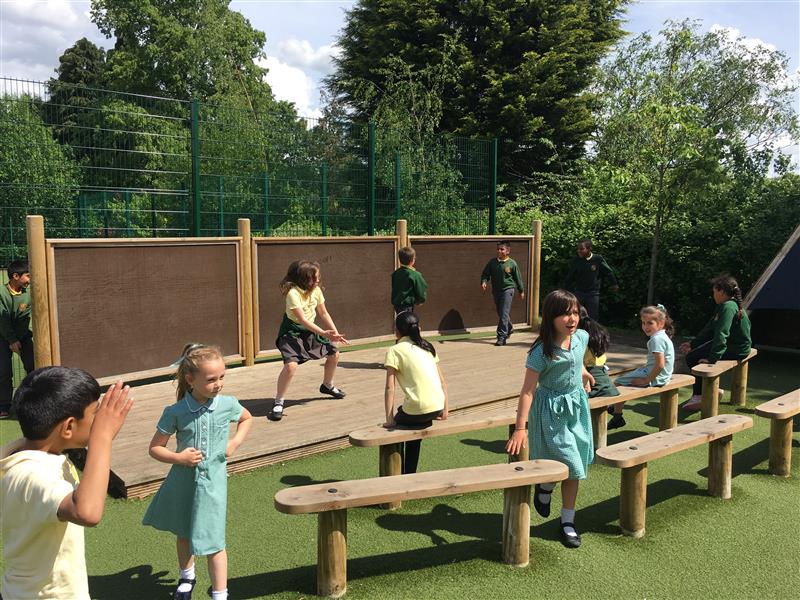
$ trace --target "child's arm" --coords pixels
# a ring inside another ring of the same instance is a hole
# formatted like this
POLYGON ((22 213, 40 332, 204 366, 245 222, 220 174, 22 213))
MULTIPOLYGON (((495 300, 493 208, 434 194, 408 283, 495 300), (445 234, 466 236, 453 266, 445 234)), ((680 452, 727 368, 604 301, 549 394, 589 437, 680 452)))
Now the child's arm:
POLYGON ((427 283, 420 273, 414 282, 416 300, 416 304, 422 304, 426 301, 427 297, 427 283))
POLYGON ((488 283, 491 277, 491 261, 489 261, 484 268, 481 275, 481 287, 484 292, 487 288, 488 283))
POLYGON ((585 365, 582 365, 582 380, 584 388, 587 393, 591 391, 592 388, 595 384, 595 379, 587 369, 585 365))
POLYGON ((396 377, 396 370, 392 367, 386 366, 386 374, 384 398, 386 420, 383 426, 387 428, 395 426, 394 413, 394 393, 396 377))
POLYGON ((521 300, 525 298, 524 286, 518 266, 515 261, 514 266, 513 273, 512 273, 515 285, 520 295, 521 300))
POLYGON ((172 451, 166 448, 166 444, 171 436, 162 432, 157 430, 150 443, 149 450, 150 456, 161 462, 180 465, 188 467, 194 467, 203 460, 203 456, 202 452, 192 447, 184 449, 181 453, 172 451))
POLYGON ((633 386, 640 386, 642 387, 649 386, 651 382, 655 380, 658 375, 665 367, 665 354, 662 352, 652 352, 655 362, 653 367, 645 377, 637 378, 632 379, 630 383, 633 386))
POLYGON ((437 368, 439 375, 442 389, 444 393, 444 407, 441 416, 437 418, 440 420, 446 420, 449 415, 449 404, 448 391, 447 387, 443 373, 439 364, 437 364, 437 368))
POLYGON ((345 337, 345 336, 339 333, 329 313, 328 312, 324 302, 322 302, 317 305, 316 311, 322 323, 328 326, 328 330, 321 330, 320 334, 335 342, 340 342, 345 344, 349 344, 349 342, 345 337))
POLYGON ((539 372, 530 369, 526 369, 525 377, 519 398, 516 416, 515 430, 508 442, 506 446, 506 452, 510 454, 518 454, 521 449, 527 446, 527 420, 533 398, 533 392, 538 384, 539 372))
POLYGON ((235 435, 229 440, 226 449, 226 458, 230 458, 235 452, 247 436, 252 425, 252 419, 251 414, 248 410, 243 408, 242 412, 239 419, 235 435))
POLYGON ((98 524, 102 518, 108 485, 112 442, 122 426, 134 400, 128 398, 129 388, 120 381, 109 388, 103 397, 97 410, 91 429, 83 478, 75 490, 61 501, 57 513, 58 519, 84 526, 92 527, 98 524))

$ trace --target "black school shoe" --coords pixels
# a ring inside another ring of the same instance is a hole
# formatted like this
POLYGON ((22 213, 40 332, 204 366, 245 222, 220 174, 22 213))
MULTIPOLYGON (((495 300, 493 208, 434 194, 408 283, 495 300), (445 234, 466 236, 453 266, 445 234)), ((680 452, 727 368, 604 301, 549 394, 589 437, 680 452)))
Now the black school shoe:
POLYGON ((533 501, 535 510, 541 517, 547 518, 550 514, 551 502, 544 503, 539 500, 539 493, 551 495, 552 491, 548 492, 540 488, 539 484, 536 484, 534 490, 534 496, 533 501))
POLYGON ((346 393, 342 390, 334 386, 326 386, 323 382, 319 389, 320 393, 326 394, 331 396, 336 399, 341 399, 345 397, 346 393))
POLYGON ((505 346, 506 344, 506 339, 504 339, 498 338, 495 343, 494 345, 497 346, 505 346))
POLYGON ((274 404, 273 407, 268 415, 268 419, 272 421, 278 421, 282 420, 284 407, 283 404, 274 404))
POLYGON ((581 544, 581 538, 576 529, 574 523, 564 522, 560 522, 560 537, 562 545, 566 547, 571 549, 575 548, 579 548, 581 544), (572 527, 575 531, 577 535, 573 536, 567 535, 565 532, 565 527, 572 527))
POLYGON ((181 578, 178 582, 178 587, 182 584, 187 583, 191 585, 190 591, 186 592, 180 592, 176 590, 174 594, 174 600, 191 600, 192 592, 196 582, 196 579, 189 579, 181 578))
POLYGON ((627 424, 622 414, 614 414, 608 422, 607 427, 608 430, 611 430, 623 427, 627 424))

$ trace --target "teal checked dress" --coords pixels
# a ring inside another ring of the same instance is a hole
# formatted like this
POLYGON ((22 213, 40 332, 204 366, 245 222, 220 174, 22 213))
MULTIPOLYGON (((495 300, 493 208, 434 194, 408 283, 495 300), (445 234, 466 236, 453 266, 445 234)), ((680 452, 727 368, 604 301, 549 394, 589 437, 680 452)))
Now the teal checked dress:
POLYGON ((553 360, 544 356, 542 344, 538 344, 529 352, 525 367, 539 373, 538 384, 528 417, 530 459, 552 459, 566 464, 569 469, 569 479, 586 479, 588 467, 593 461, 594 453, 589 405, 587 395, 583 388, 582 379, 583 356, 588 343, 588 333, 579 329, 572 336, 569 350, 555 348, 553 360))
POLYGON ((165 480, 149 505, 143 520, 144 524, 189 540, 192 554, 202 556, 212 554, 225 549, 225 538, 227 499, 227 462, 225 454, 228 440, 230 424, 239 420, 243 409, 236 398, 229 396, 218 396, 205 404, 198 404, 188 391, 181 400, 165 409, 157 425, 158 432, 168 435, 176 435, 178 453, 191 446, 201 451, 205 457, 195 468, 173 464, 165 480))

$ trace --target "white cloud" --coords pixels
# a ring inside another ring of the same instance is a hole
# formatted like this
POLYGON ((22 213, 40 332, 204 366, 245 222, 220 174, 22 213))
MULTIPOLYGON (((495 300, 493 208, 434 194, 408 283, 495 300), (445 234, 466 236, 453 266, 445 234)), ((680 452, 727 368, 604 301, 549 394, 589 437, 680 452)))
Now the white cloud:
POLYGON ((339 47, 333 44, 324 45, 315 49, 308 40, 299 40, 294 38, 277 42, 275 54, 282 62, 290 66, 299 68, 305 71, 313 70, 323 76, 330 74, 333 70, 332 57, 338 56, 340 51, 339 47))
POLYGON ((275 57, 269 57, 265 60, 259 61, 260 66, 267 68, 266 81, 271 87, 276 99, 293 103, 299 115, 303 117, 314 118, 320 117, 319 101, 313 99, 318 88, 313 79, 303 70, 285 63, 275 57))
POLYGON ((763 48, 770 51, 776 51, 777 47, 758 38, 749 38, 743 36, 738 28, 719 25, 715 23, 709 29, 710 32, 720 34, 730 41, 737 42, 749 50, 755 50, 759 48, 763 48))

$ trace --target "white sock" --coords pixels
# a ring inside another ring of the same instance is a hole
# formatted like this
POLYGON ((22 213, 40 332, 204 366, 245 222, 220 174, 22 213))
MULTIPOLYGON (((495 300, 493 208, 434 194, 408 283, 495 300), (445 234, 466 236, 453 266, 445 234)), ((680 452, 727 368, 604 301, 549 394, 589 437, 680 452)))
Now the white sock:
POLYGON ((283 405, 284 403, 284 398, 282 397, 278 398, 276 398, 274 403, 276 404, 274 405, 283 405))
MULTIPOLYGON (((561 523, 574 523, 575 513, 575 509, 570 509, 562 508, 561 513, 561 523)), ((574 528, 570 527, 566 527, 564 530, 565 534, 569 536, 577 536, 577 533, 574 528)))
POLYGON ((228 596, 228 590, 226 589, 221 591, 216 591, 212 590, 211 594, 212 598, 212 600, 227 600, 228 596))
MULTIPOLYGON (((194 563, 186 569, 179 569, 179 579, 186 579, 195 580, 195 567, 194 563)), ((178 586, 177 591, 180 592, 188 592, 192 589, 192 585, 187 583, 183 583, 178 586)))
POLYGON ((551 500, 551 492, 555 487, 555 483, 546 483, 544 484, 539 484, 539 488, 547 493, 539 493, 538 496, 539 501, 544 504, 548 504, 551 500))

